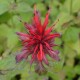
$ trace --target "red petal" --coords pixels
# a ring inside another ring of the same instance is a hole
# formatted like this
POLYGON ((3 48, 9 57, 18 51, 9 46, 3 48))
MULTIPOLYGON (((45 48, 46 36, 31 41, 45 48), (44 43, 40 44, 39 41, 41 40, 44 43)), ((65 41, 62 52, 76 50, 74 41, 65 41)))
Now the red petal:
POLYGON ((51 34, 50 36, 55 37, 60 37, 62 35, 58 33, 53 33, 55 34, 51 34))
POLYGON ((49 40, 55 38, 56 37, 60 37, 61 35, 57 33, 53 33, 55 34, 52 34, 45 38, 45 40, 49 40))
POLYGON ((29 47, 35 44, 36 42, 32 40, 33 41, 31 41, 26 45, 25 46, 25 47, 29 47))
POLYGON ((17 36, 18 34, 20 38, 22 41, 28 40, 29 39, 29 35, 24 33, 18 32, 16 32, 17 36))
POLYGON ((44 42, 47 48, 51 50, 51 49, 50 45, 46 42, 44 42))
POLYGON ((23 40, 22 42, 23 46, 27 41, 27 43, 31 41, 29 40, 23 40))
POLYGON ((34 50, 34 54, 33 52, 32 59, 34 56, 34 55, 36 52, 38 48, 38 45, 37 45, 34 50))
POLYGON ((32 60, 31 58, 30 64, 32 64, 35 58, 36 54, 35 54, 38 48, 38 44, 34 49, 34 51, 32 55, 32 60))
POLYGON ((49 34, 50 34, 51 30, 52 32, 52 27, 50 27, 50 28, 46 30, 44 34, 45 36, 49 34))
POLYGON ((41 58, 40 50, 37 55, 38 60, 39 60, 40 62, 41 58))
POLYGON ((52 58, 58 61, 60 60, 59 55, 58 57, 58 53, 55 52, 57 51, 49 50, 49 53, 52 58))
POLYGON ((41 40, 41 36, 39 35, 35 35, 34 37, 39 40, 41 40))
POLYGON ((42 32, 41 21, 40 22, 40 17, 38 13, 40 13, 38 11, 34 10, 34 19, 33 17, 34 21, 34 22, 36 26, 38 31, 41 32, 42 32))
POLYGON ((46 26, 47 26, 49 21, 48 22, 49 16, 49 11, 46 15, 43 26, 43 30, 45 30, 46 26))
POLYGON ((29 34, 36 35, 36 32, 32 30, 28 31, 31 33, 29 34))
POLYGON ((44 54, 43 59, 44 63, 48 65, 49 65, 49 63, 45 55, 44 54))
POLYGON ((40 50, 37 55, 37 57, 39 61, 42 61, 43 57, 44 54, 42 50, 43 48, 42 49, 42 44, 40 44, 40 50))
POLYGON ((16 32, 17 35, 22 36, 29 37, 29 35, 21 32, 16 32))
POLYGON ((35 30, 34 26, 31 25, 26 22, 24 22, 24 26, 29 30, 35 30))
POLYGON ((25 50, 23 51, 19 54, 16 56, 16 62, 19 62, 24 59, 29 55, 25 53, 28 51, 25 50))

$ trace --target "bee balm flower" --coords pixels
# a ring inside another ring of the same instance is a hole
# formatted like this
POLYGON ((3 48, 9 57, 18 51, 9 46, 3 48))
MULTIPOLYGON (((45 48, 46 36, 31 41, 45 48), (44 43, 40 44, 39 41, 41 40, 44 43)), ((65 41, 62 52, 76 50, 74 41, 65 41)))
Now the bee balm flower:
POLYGON ((18 37, 19 36, 23 46, 21 53, 16 56, 16 61, 19 62, 24 59, 27 59, 29 55, 31 55, 31 59, 30 63, 32 64, 33 62, 37 63, 37 67, 38 66, 36 70, 37 71, 40 73, 40 72, 45 70, 43 70, 44 66, 43 68, 43 64, 44 62, 47 66, 49 64, 48 59, 47 61, 46 55, 48 55, 54 59, 57 60, 59 60, 58 53, 58 51, 56 50, 51 49, 55 46, 54 41, 54 40, 56 37, 60 37, 60 34, 58 33, 51 33, 53 28, 53 26, 48 28, 46 28, 48 24, 49 20, 48 17, 49 19, 49 13, 50 11, 47 12, 45 19, 43 24, 41 24, 40 16, 38 11, 37 11, 35 7, 34 11, 33 24, 29 24, 26 22, 24 22, 24 25, 25 27, 28 31, 28 33, 17 32, 18 37))

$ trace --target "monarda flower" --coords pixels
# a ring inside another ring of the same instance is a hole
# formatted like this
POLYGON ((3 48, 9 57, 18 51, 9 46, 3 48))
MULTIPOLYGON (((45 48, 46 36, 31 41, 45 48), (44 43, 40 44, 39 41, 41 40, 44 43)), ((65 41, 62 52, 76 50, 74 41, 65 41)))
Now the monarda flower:
POLYGON ((48 28, 46 28, 48 24, 49 20, 50 9, 47 13, 43 24, 41 24, 40 15, 38 11, 37 12, 36 8, 34 8, 34 12, 33 23, 31 24, 26 23, 28 22, 23 22, 23 23, 25 27, 28 31, 28 33, 17 32, 18 37, 19 36, 23 46, 21 52, 21 53, 16 56, 16 61, 19 62, 23 60, 23 59, 27 59, 29 55, 31 55, 31 59, 30 63, 31 65, 34 61, 35 62, 37 66, 36 67, 36 72, 38 72, 40 74, 44 72, 45 71, 44 68, 43 64, 49 65, 48 58, 47 60, 46 55, 48 55, 52 58, 56 60, 59 60, 58 53, 60 53, 56 50, 53 50, 54 45, 55 47, 54 40, 56 37, 60 37, 60 34, 58 33, 51 33, 53 28, 55 25, 55 24, 52 26, 48 28))

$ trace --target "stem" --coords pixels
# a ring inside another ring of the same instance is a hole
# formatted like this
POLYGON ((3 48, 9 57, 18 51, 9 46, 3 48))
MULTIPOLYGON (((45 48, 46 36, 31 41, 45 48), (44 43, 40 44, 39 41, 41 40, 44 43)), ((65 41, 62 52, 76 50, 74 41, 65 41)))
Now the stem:
POLYGON ((73 4, 72 0, 70 0, 70 14, 72 14, 72 2, 73 4))

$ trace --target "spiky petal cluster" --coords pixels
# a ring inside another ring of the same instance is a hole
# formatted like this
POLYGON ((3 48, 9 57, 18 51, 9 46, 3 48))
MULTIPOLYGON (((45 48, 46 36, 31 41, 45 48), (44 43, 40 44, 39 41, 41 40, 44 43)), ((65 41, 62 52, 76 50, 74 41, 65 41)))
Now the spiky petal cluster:
POLYGON ((47 30, 46 27, 48 25, 49 11, 47 13, 43 24, 41 24, 40 16, 38 11, 35 9, 34 10, 33 24, 31 25, 25 22, 24 23, 25 28, 29 31, 28 32, 27 34, 25 33, 17 32, 18 37, 19 36, 23 46, 21 53, 22 54, 18 54, 16 57, 16 61, 19 62, 24 59, 25 59, 30 55, 31 55, 31 59, 30 63, 33 64, 31 63, 36 62, 40 64, 40 66, 43 62, 48 65, 49 64, 47 59, 46 56, 47 55, 48 55, 54 59, 57 60, 59 60, 58 53, 59 52, 52 49, 55 45, 54 43, 54 39, 57 37, 60 37, 60 34, 58 33, 51 33, 51 32, 53 28, 51 27, 50 26, 47 30))

